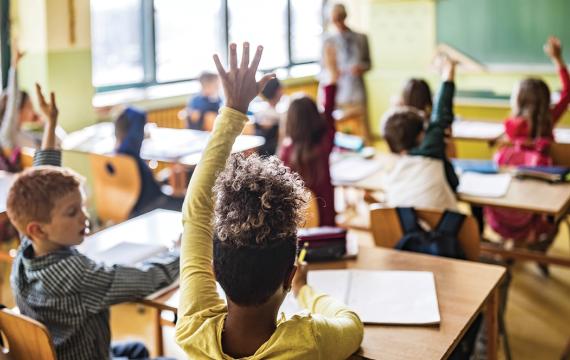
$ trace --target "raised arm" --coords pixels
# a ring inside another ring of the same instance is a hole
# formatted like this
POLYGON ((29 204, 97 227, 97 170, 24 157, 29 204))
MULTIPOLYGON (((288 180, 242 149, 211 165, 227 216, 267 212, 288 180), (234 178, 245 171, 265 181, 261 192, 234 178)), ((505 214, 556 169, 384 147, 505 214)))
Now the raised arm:
POLYGON ((61 151, 56 148, 56 132, 58 116, 59 112, 56 105, 55 96, 54 92, 50 92, 50 103, 46 101, 41 88, 39 84, 36 83, 36 92, 42 113, 46 119, 42 141, 41 150, 35 152, 34 156, 33 165, 38 166, 44 165, 61 166, 61 151))
POLYGON ((260 91, 273 74, 266 75, 259 82, 255 82, 255 76, 262 52, 262 47, 258 47, 253 62, 249 65, 249 43, 244 43, 241 63, 238 68, 237 60, 236 45, 230 44, 230 69, 226 73, 217 55, 213 57, 221 79, 226 97, 226 105, 216 120, 213 132, 204 152, 201 160, 192 177, 183 207, 183 224, 184 228, 181 247, 181 271, 180 282, 181 294, 179 308, 179 321, 177 325, 177 337, 185 338, 185 318, 205 309, 223 303, 217 294, 215 279, 212 269, 213 233, 212 227, 214 202, 212 190, 217 175, 225 166, 235 139, 241 132, 248 119, 245 114, 251 101, 260 91))
POLYGON ((454 119, 453 106, 453 99, 455 91, 454 76, 455 78, 455 61, 449 59, 445 59, 445 63, 443 67, 442 76, 442 82, 435 99, 435 102, 430 121, 423 140, 420 146, 410 151, 410 155, 419 155, 440 158, 445 157, 445 132, 451 125, 454 119))
POLYGON ((339 75, 339 71, 337 63, 335 45, 331 42, 325 43, 324 56, 324 65, 327 72, 329 82, 323 87, 324 95, 324 112, 323 114, 329 127, 329 131, 335 132, 335 120, 333 117, 333 112, 336 106, 335 102, 337 89, 336 85, 339 75))
POLYGON ((552 119, 555 124, 563 115, 570 103, 570 77, 562 55, 562 46, 560 40, 555 37, 549 37, 549 38, 544 46, 544 50, 556 67, 562 86, 559 100, 552 109, 552 119))
POLYGON ((21 95, 18 83, 17 68, 20 59, 25 55, 15 46, 13 53, 11 64, 8 75, 8 83, 6 91, 7 95, 7 100, 5 110, 3 115, 2 122, 0 129, 0 145, 5 148, 10 149, 18 145, 17 142, 19 115, 18 103, 20 102, 21 95))
POLYGON ((36 82, 36 92, 38 99, 39 105, 43 115, 44 119, 45 126, 42 141, 41 150, 54 150, 56 146, 56 136, 55 134, 57 126, 57 121, 59 113, 56 103, 54 91, 50 92, 50 102, 48 103, 45 98, 42 92, 41 86, 36 82))

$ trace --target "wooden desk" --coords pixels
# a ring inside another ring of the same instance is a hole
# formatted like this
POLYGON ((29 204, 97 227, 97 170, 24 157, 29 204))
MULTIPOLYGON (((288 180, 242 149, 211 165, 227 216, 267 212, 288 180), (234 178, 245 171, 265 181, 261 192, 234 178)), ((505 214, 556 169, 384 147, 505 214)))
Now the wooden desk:
POLYGON ((178 239, 182 231, 182 215, 180 212, 162 209, 155 209, 155 210, 97 232, 91 235, 86 237, 83 243, 77 247, 79 251, 89 256, 102 252, 122 242, 127 242, 145 244, 158 244, 170 247, 173 241, 178 239))
MULTIPOLYGON (((527 179, 523 180, 513 178, 506 195, 500 198, 478 197, 459 194, 459 200, 475 205, 484 206, 493 206, 545 215, 552 216, 558 219, 566 215, 570 207, 570 183, 552 184, 540 181, 527 179)), ((378 191, 383 191, 384 187, 384 179, 386 172, 398 158, 390 154, 377 154, 372 161, 379 162, 381 169, 367 177, 358 181, 351 183, 344 182, 334 184, 337 185, 348 186, 373 192, 378 191)))
MULTIPOLYGON (((141 157, 146 160, 153 160, 180 164, 192 167, 198 164, 209 137, 209 132, 185 129, 177 129, 154 127, 149 127, 150 136, 143 141, 141 152, 141 157)), ((115 148, 114 123, 104 122, 93 125, 72 133, 67 136, 62 143, 62 150, 88 153, 105 154, 113 153, 115 148)), ((265 143, 264 137, 249 135, 239 135, 232 149, 234 153, 255 149, 265 143)))
MULTIPOLYGON (((498 326, 496 317, 498 309, 497 294, 497 287, 506 272, 502 267, 471 262, 454 260, 381 248, 368 248, 361 248, 358 259, 312 265, 310 269, 342 269, 347 268, 385 270, 417 270, 434 272, 441 318, 441 324, 435 327, 425 326, 396 326, 366 325, 363 342, 359 355, 373 359, 440 359, 448 357, 472 322, 486 303, 487 308, 489 339, 489 359, 497 359, 498 326)), ((180 293, 176 289, 156 299, 142 301, 147 305, 163 310, 177 312, 180 293)))
MULTIPOLYGON (((434 272, 442 322, 438 327, 412 326, 391 326, 367 325, 360 355, 368 358, 399 359, 440 359, 448 356, 485 304, 487 304, 490 360, 497 357, 497 313, 498 309, 497 286, 506 272, 502 267, 396 251, 390 249, 362 247, 357 259, 312 265, 310 269, 329 269, 352 268, 386 270, 418 270, 434 272)), ((104 230, 88 237, 79 249, 86 254, 102 251, 122 241, 167 244, 182 231, 181 214, 177 212, 159 209, 104 230)), ((173 290, 153 300, 143 300, 142 303, 160 310, 176 312, 178 307, 179 290, 173 290)), ((157 325, 161 321, 160 314, 157 319, 157 325)), ((160 325, 157 331, 161 334, 160 325)))
MULTIPOLYGON (((458 199, 472 205, 483 206, 491 206, 549 216, 553 217, 555 221, 559 221, 565 217, 570 210, 570 183, 553 184, 529 179, 521 180, 513 178, 506 195, 500 198, 480 197, 458 194, 458 199)), ((508 258, 529 261, 534 261, 545 264, 552 264, 570 267, 570 257, 548 255, 542 252, 526 250, 518 248, 508 249, 488 243, 482 242, 481 247, 482 252, 499 255, 508 258)), ((352 187, 372 192, 382 192, 385 174, 397 158, 390 154, 379 154, 372 160, 381 164, 382 169, 361 180, 352 183, 342 182, 334 183, 338 186, 352 187)))

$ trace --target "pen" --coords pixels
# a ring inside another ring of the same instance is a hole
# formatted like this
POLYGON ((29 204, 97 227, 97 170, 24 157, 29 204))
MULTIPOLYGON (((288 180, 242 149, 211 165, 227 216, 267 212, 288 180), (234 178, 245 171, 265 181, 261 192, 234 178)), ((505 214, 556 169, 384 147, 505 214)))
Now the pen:
POLYGON ((305 259, 307 253, 307 249, 309 245, 309 243, 307 242, 305 242, 299 254, 298 261, 299 264, 303 263, 305 259))

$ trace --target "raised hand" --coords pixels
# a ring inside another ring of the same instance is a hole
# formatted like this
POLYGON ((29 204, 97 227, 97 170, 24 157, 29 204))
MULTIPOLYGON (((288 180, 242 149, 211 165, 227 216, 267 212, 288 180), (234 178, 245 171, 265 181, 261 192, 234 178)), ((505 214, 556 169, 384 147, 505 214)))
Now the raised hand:
POLYGON ((451 58, 449 55, 445 54, 446 55, 442 55, 441 59, 442 63, 442 79, 445 81, 454 81, 455 75, 455 71, 457 63, 457 61, 451 58))
POLYGON ((225 70, 216 54, 213 58, 222 83, 226 99, 226 106, 246 114, 250 102, 259 94, 269 80, 275 77, 275 74, 266 74, 258 83, 255 79, 256 72, 260 61, 263 49, 262 46, 258 46, 253 61, 249 64, 249 42, 243 43, 243 50, 241 62, 238 68, 236 45, 235 43, 230 44, 230 65, 229 72, 225 70))
POLYGON ((550 36, 547 40, 543 47, 545 54, 550 57, 555 64, 560 66, 563 65, 562 52, 562 45, 558 37, 550 36))
POLYGON ((36 82, 36 92, 41 111, 44 116, 47 120, 49 125, 55 127, 57 124, 57 120, 59 112, 56 103, 54 91, 50 93, 50 102, 48 103, 45 98, 42 91, 41 86, 36 82))

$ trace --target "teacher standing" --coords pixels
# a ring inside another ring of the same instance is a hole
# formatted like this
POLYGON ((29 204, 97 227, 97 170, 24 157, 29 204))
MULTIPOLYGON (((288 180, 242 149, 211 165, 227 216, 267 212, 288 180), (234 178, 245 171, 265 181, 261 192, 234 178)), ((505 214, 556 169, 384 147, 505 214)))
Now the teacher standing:
POLYGON ((371 69, 371 62, 369 50, 368 39, 365 34, 355 32, 346 25, 347 12, 343 4, 335 4, 331 10, 331 21, 336 30, 325 38, 324 48, 334 45, 337 65, 340 72, 337 84, 338 88, 336 102, 340 108, 349 109, 357 109, 361 112, 366 132, 365 137, 370 137, 370 129, 367 118, 367 105, 365 85, 363 75, 371 69))

